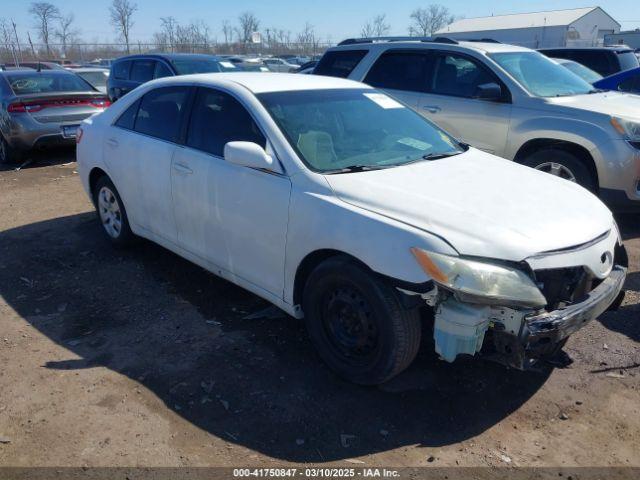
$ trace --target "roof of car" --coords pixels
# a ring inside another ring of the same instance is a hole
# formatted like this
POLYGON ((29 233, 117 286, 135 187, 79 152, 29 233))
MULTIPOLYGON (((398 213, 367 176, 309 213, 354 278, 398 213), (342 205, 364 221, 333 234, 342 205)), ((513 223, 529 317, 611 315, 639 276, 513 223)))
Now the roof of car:
POLYGON ((378 48, 383 49, 390 48, 415 47, 420 46, 426 49, 442 48, 461 49, 472 49, 486 53, 524 51, 531 51, 528 48, 509 44, 505 44, 493 41, 470 41, 466 40, 444 41, 438 41, 438 39, 427 41, 417 39, 415 40, 410 40, 362 42, 355 41, 334 47, 330 50, 349 50, 366 48, 370 49, 378 48))
POLYGON ((65 69, 58 70, 56 69, 44 69, 40 71, 36 70, 32 68, 19 68, 19 69, 0 71, 0 74, 4 74, 9 73, 13 76, 32 76, 35 74, 48 75, 46 76, 55 75, 73 75, 73 72, 65 69))
POLYGON ((600 51, 611 52, 611 51, 620 53, 621 52, 634 52, 631 48, 624 46, 620 47, 616 46, 605 46, 603 47, 557 47, 541 48, 538 50, 542 52, 549 51, 561 51, 565 50, 572 51, 570 50, 591 51, 600 51))
POLYGON ((304 75, 284 73, 257 73, 230 72, 226 73, 213 73, 166 77, 158 81, 164 83, 179 83, 187 80, 199 83, 214 85, 224 83, 233 83, 241 86, 256 94, 274 92, 329 89, 372 88, 361 83, 345 79, 326 76, 304 75))
POLYGON ((134 59, 147 58, 153 58, 173 60, 180 59, 198 58, 219 60, 219 57, 214 55, 204 54, 174 53, 152 53, 150 54, 139 54, 129 55, 117 58, 115 61, 130 60, 134 59))

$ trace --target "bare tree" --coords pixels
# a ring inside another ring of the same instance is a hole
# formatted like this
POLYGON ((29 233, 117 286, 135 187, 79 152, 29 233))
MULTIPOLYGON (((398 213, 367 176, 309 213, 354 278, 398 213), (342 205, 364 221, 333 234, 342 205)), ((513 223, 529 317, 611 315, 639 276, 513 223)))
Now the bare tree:
POLYGON ((73 12, 67 15, 63 15, 58 17, 58 27, 54 33, 56 37, 62 44, 63 52, 66 58, 67 52, 67 48, 69 44, 74 42, 76 38, 80 31, 73 27, 74 17, 73 12))
POLYGON ((297 36, 297 42, 305 53, 313 53, 317 50, 318 42, 318 38, 316 34, 314 26, 307 22, 306 21, 304 28, 297 36))
POLYGON ((49 57, 51 53, 50 46, 50 39, 53 32, 51 31, 53 22, 60 16, 60 10, 54 5, 47 2, 34 2, 30 4, 29 12, 36 21, 35 28, 37 29, 40 40, 45 44, 47 54, 49 57))
POLYGON ((124 41, 126 45, 127 53, 130 53, 130 31, 134 24, 133 19, 133 15, 137 9, 137 4, 133 3, 128 0, 113 0, 110 8, 109 9, 111 23, 124 41))
POLYGON ((168 17, 163 17, 160 19, 161 23, 161 31, 158 35, 162 35, 162 41, 161 43, 169 45, 172 52, 175 48, 176 44, 176 32, 178 25, 177 21, 174 17, 170 16, 168 17))
POLYGON ((224 43, 228 45, 232 42, 233 38, 233 29, 229 21, 227 20, 223 20, 222 23, 222 31, 224 39, 224 43))
POLYGON ((260 23, 256 16, 250 12, 243 12, 238 18, 239 27, 236 30, 238 38, 241 43, 250 43, 252 38, 252 34, 258 31, 260 23))
POLYGON ((365 38, 374 37, 381 37, 385 36, 389 33, 390 29, 390 25, 386 21, 386 14, 376 15, 372 20, 366 22, 361 31, 361 36, 365 38))
POLYGON ((442 5, 436 4, 432 4, 424 8, 418 8, 413 11, 410 16, 412 22, 409 28, 409 34, 413 36, 431 36, 437 31, 453 22, 455 18, 450 12, 448 8, 442 5))

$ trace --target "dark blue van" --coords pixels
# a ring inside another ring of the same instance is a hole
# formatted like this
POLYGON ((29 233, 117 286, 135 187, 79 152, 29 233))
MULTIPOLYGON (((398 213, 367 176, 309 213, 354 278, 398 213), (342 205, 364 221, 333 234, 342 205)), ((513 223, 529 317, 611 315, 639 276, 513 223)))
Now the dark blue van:
POLYGON ((171 54, 149 54, 131 55, 118 58, 111 64, 109 78, 107 82, 107 92, 112 103, 138 86, 153 79, 170 76, 204 73, 235 71, 241 70, 230 62, 217 56, 202 54, 187 54, 173 53, 171 54))

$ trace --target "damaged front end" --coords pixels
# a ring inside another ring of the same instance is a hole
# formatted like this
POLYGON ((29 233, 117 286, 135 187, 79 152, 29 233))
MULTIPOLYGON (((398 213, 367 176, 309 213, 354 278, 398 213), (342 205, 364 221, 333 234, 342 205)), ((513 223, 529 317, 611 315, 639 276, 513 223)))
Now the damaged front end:
POLYGON ((435 350, 442 359, 451 363, 460 355, 473 355, 486 350, 489 358, 514 368, 524 370, 531 367, 540 360, 550 358, 560 350, 570 335, 606 311, 619 305, 624 295, 622 288, 626 277, 628 261, 624 247, 617 237, 609 255, 602 254, 602 263, 609 261, 609 265, 597 270, 588 266, 562 266, 558 268, 531 268, 539 265, 549 267, 549 256, 545 256, 543 261, 532 261, 518 269, 511 265, 493 265, 489 268, 475 260, 451 260, 440 255, 429 253, 420 257, 421 251, 414 254, 427 273, 433 278, 432 288, 426 293, 416 293, 402 289, 407 294, 418 295, 433 309, 435 350), (481 295, 479 288, 485 288, 489 294, 481 295), (516 285, 505 285, 509 279, 516 285))

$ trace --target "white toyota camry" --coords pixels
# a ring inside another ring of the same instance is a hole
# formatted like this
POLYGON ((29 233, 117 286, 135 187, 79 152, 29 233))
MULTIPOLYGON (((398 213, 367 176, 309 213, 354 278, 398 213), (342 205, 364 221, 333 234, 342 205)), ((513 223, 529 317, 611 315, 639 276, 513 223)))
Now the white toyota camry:
POLYGON ((106 234, 115 245, 124 245, 141 235, 270 301, 294 317, 304 318, 312 341, 325 362, 341 376, 364 385, 386 381, 407 367, 416 356, 422 332, 432 333, 436 351, 445 361, 485 352, 511 366, 522 369, 558 351, 572 332, 620 302, 628 262, 613 215, 596 197, 578 185, 468 147, 384 93, 356 82, 329 77, 280 74, 226 73, 165 78, 142 85, 104 112, 84 121, 78 136, 78 170, 106 234))

